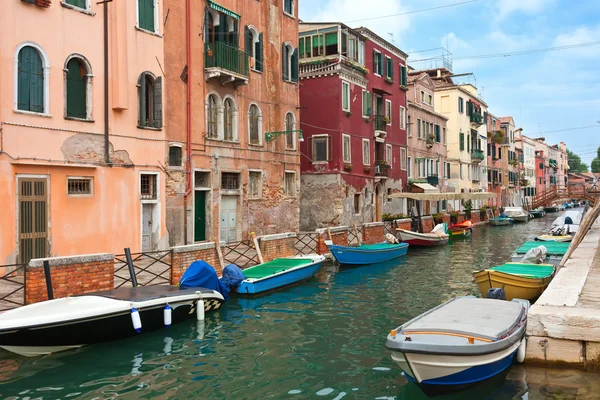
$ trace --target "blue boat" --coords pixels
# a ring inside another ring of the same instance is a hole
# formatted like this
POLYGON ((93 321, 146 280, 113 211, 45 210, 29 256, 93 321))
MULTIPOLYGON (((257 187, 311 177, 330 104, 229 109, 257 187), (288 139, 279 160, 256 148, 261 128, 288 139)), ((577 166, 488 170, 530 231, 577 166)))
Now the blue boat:
POLYGON ((317 273, 325 261, 325 257, 321 255, 309 255, 294 257, 280 258, 248 268, 243 271, 245 278, 237 288, 237 292, 241 294, 256 294, 266 292, 309 279, 317 273))
POLYGON ((379 263, 391 260, 402 256, 406 254, 409 245, 406 243, 395 244, 387 243, 378 243, 376 244, 366 244, 356 247, 330 245, 329 248, 333 256, 340 264, 353 265, 361 265, 379 263))

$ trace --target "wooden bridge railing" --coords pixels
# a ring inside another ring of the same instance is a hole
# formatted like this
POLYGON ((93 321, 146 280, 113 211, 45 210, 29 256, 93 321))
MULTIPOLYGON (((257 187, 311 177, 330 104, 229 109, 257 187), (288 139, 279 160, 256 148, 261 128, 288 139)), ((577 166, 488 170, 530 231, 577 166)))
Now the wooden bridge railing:
POLYGON ((598 196, 598 192, 579 185, 571 185, 566 187, 553 187, 537 194, 537 195, 532 202, 532 208, 534 209, 548 205, 559 200, 573 199, 585 199, 594 202, 598 196))

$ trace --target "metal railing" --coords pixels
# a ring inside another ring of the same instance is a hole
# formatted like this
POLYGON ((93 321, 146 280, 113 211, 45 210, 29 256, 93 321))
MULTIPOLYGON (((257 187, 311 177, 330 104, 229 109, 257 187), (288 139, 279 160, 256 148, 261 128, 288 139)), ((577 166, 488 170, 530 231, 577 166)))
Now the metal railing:
POLYGON ((484 119, 482 114, 474 111, 471 111, 469 118, 470 118, 470 122, 474 124, 481 125, 484 123, 484 119))
POLYGON ((471 151, 471 155, 472 161, 479 162, 484 160, 485 156, 483 151, 478 149, 472 149, 471 151))
POLYGON ((303 255, 312 254, 316 253, 318 236, 320 235, 315 232, 301 232, 297 234, 297 240, 295 246, 295 255, 303 255))
POLYGON ((358 246, 362 241, 363 226, 361 224, 360 226, 356 226, 356 231, 352 226, 348 231, 348 245, 351 246, 358 246))
POLYGON ((375 115, 373 116, 374 126, 374 130, 377 131, 383 131, 387 132, 387 126, 388 120, 386 116, 382 115, 375 115))
POLYGON ((259 264, 258 254, 252 241, 240 241, 238 242, 231 242, 227 243, 222 247, 223 257, 225 264, 233 264, 243 269, 259 264))
MULTIPOLYGON (((171 266, 171 250, 149 252, 133 253, 131 255, 133 266, 137 280, 138 286, 148 286, 166 284, 170 284, 171 266)), ((125 254, 115 255, 114 283, 114 287, 117 288, 124 286, 133 286, 125 254)))
POLYGON ((249 54, 237 47, 220 42, 205 43, 205 68, 221 68, 239 75, 248 76, 249 72, 249 54))
POLYGON ((25 305, 25 288, 27 264, 12 264, 10 265, 4 265, 0 266, 0 312, 6 311, 15 308, 25 305))
POLYGON ((384 161, 375 161, 374 170, 375 176, 382 177, 387 177, 388 175, 389 165, 384 161))

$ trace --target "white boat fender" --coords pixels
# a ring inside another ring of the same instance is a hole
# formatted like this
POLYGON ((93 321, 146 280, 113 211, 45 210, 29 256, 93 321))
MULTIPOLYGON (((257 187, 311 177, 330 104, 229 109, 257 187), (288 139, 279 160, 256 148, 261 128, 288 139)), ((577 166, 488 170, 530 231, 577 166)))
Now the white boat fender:
POLYGON ((204 306, 204 302, 202 299, 197 302, 197 320, 199 321, 203 321, 205 318, 205 311, 204 306))
POLYGON ((166 304, 163 311, 164 323, 164 324, 168 329, 171 325, 172 321, 172 309, 169 304, 166 304))
POLYGON ((517 351, 516 360, 519 363, 523 363, 525 359, 526 351, 526 338, 523 338, 520 345, 519 346, 517 351))
POLYGON ((140 315, 138 310, 134 307, 133 307, 131 311, 131 317, 134 330, 138 333, 141 333, 142 325, 140 315))

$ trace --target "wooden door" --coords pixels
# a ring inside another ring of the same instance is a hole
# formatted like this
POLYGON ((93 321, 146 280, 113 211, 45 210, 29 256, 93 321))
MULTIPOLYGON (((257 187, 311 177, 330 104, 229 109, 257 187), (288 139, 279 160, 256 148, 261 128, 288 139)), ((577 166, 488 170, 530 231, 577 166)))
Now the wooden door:
POLYGON ((19 262, 24 264, 35 258, 42 258, 47 257, 48 253, 47 245, 48 239, 48 217, 47 213, 48 191, 46 178, 19 178, 18 183, 19 205, 18 213, 19 229, 19 262))
POLYGON ((152 222, 152 212, 153 204, 142 204, 142 251, 150 251, 154 250, 153 246, 152 233, 153 229, 152 222))
POLYGON ((220 240, 224 242, 231 242, 237 240, 237 196, 222 196, 221 200, 220 215, 221 219, 220 234, 220 240))
POLYGON ((206 191, 195 191, 194 208, 194 242, 202 241, 206 240, 206 191))

